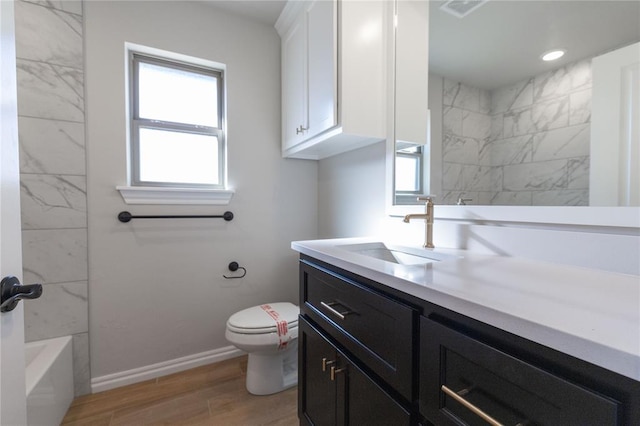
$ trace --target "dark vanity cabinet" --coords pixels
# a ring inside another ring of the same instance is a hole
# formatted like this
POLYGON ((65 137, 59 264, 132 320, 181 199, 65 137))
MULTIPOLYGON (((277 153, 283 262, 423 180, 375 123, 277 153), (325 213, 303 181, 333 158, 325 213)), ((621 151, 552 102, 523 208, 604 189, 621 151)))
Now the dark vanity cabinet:
POLYGON ((346 425, 410 425, 410 413, 374 381, 375 380, 359 368, 358 362, 342 351, 324 335, 319 329, 303 319, 299 322, 300 378, 299 401, 299 413, 302 424, 323 426, 346 425))
POLYGON ((317 425, 411 425, 410 406, 413 397, 414 346, 413 333, 417 311, 329 270, 306 262, 301 262, 301 312, 299 334, 299 414, 302 424, 317 425))
POLYGON ((640 426, 640 382, 620 375, 465 316, 323 262, 302 255, 300 270, 299 389, 299 417, 303 425, 520 425, 547 425, 640 426))
POLYGON ((483 426, 488 424, 521 425, 622 425, 622 407, 622 403, 604 394, 572 382, 543 369, 515 357, 462 333, 426 318, 421 318, 420 334, 421 338, 420 377, 420 411, 433 422, 439 425, 458 425, 462 424, 483 426))

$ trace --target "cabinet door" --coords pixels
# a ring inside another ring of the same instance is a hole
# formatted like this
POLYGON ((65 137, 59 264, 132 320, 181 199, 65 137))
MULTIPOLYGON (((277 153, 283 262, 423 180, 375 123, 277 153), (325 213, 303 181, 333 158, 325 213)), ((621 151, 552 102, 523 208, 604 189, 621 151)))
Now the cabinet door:
POLYGON ((345 403, 345 421, 337 423, 354 426, 367 425, 376 425, 393 426, 410 425, 410 413, 406 410, 353 363, 346 362, 343 372, 345 383, 343 388, 345 393, 344 399, 345 403))
POLYGON ((371 378, 359 368, 353 359, 339 349, 324 336, 320 329, 300 317, 299 322, 299 389, 298 393, 299 403, 299 416, 302 424, 315 425, 345 426, 378 425, 391 426, 410 425, 410 413, 371 378))
POLYGON ((619 425, 621 417, 620 403, 606 396, 575 384, 512 356, 462 333, 425 318, 421 318, 421 337, 419 407, 423 415, 437 425, 487 425, 483 415, 488 415, 500 424, 571 425, 619 425))
POLYGON ((336 383, 330 379, 330 368, 335 366, 337 355, 334 347, 316 330, 301 318, 299 322, 299 392, 298 396, 299 400, 298 408, 300 421, 304 424, 323 426, 324 425, 332 426, 336 425, 336 383))
POLYGON ((283 150, 294 146, 303 141, 304 135, 303 129, 308 127, 306 115, 306 104, 307 100, 306 89, 306 20, 303 14, 292 26, 282 40, 282 89, 283 115, 282 120, 283 150))
POLYGON ((305 140, 315 136, 336 125, 337 121, 337 69, 336 64, 337 52, 336 1, 316 0, 307 8, 308 60, 308 130, 305 134, 305 140))

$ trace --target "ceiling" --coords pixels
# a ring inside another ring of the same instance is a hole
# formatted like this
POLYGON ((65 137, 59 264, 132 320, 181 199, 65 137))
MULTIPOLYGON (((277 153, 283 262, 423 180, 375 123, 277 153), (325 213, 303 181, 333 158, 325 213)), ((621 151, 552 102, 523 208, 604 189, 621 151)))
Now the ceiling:
MULTIPOLYGON (((572 62, 597 55, 616 48, 640 41, 640 0, 534 0, 489 0, 461 19, 439 9, 445 0, 431 0, 430 5, 430 71, 479 88, 490 89, 511 84, 572 62), (562 59, 548 64, 540 60, 540 54, 555 48, 567 49, 567 53, 562 59)), ((203 0, 208 4, 273 27, 287 0, 203 0)))
POLYGON ((286 0, 203 0, 204 2, 213 6, 224 10, 268 25, 273 26, 277 20, 286 3, 286 0))
POLYGON ((443 1, 432 1, 430 12, 430 71, 479 88, 490 89, 511 84, 577 60, 591 57, 640 40, 640 2, 636 0, 614 1, 597 1, 557 0, 553 1, 489 0, 462 19, 440 10, 443 1), (554 48, 567 49, 566 55, 560 60, 546 63, 540 60, 540 55, 554 48))

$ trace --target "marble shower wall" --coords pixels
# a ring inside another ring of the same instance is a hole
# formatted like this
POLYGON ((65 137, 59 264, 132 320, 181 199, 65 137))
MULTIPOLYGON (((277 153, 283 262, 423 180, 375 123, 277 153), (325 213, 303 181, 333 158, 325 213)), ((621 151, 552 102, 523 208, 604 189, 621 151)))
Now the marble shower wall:
POLYGON ((21 186, 21 194, 24 282, 40 282, 45 285, 42 298, 25 303, 25 331, 27 342, 67 335, 73 335, 75 395, 90 393, 88 321, 88 280, 85 146, 83 23, 82 1, 30 1, 18 0, 15 5, 21 186))
POLYGON ((561 206, 588 205, 588 195, 591 93, 591 65, 589 59, 574 63, 515 84, 489 92, 446 80, 444 85, 443 136, 443 187, 445 191, 445 203, 453 203, 462 192, 465 198, 472 198, 474 203, 486 205, 552 205, 561 206))

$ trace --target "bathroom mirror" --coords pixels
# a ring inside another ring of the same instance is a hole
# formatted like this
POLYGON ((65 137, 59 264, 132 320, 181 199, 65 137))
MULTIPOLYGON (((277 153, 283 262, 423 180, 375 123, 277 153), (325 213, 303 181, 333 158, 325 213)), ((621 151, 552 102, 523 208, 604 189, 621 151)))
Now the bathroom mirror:
MULTIPOLYGON (((399 8, 396 45, 396 95, 395 132, 387 145, 389 186, 393 205, 415 204, 417 194, 432 194, 439 205, 579 206, 638 205, 640 154, 639 116, 636 111, 625 125, 628 131, 626 146, 614 145, 609 136, 619 131, 621 115, 596 101, 595 76, 606 72, 594 71, 592 58, 640 42, 640 1, 482 1, 428 1, 428 112, 420 108, 424 103, 422 84, 427 84, 420 69, 425 66, 420 43, 405 43, 402 37, 404 20, 399 8), (553 62, 542 61, 541 55, 553 49, 563 49, 564 56, 553 62), (625 202, 617 183, 618 177, 632 186, 625 202), (604 122, 617 128, 594 131, 591 127, 604 122), (617 157, 603 166, 595 163, 605 157, 617 157), (420 132, 429 122, 428 138, 420 138, 420 132), (603 118, 594 114, 604 110, 609 116, 603 118)), ((632 108, 638 108, 640 65, 635 64, 623 92, 632 108)), ((640 58, 640 43, 627 49, 635 58, 640 58)))

